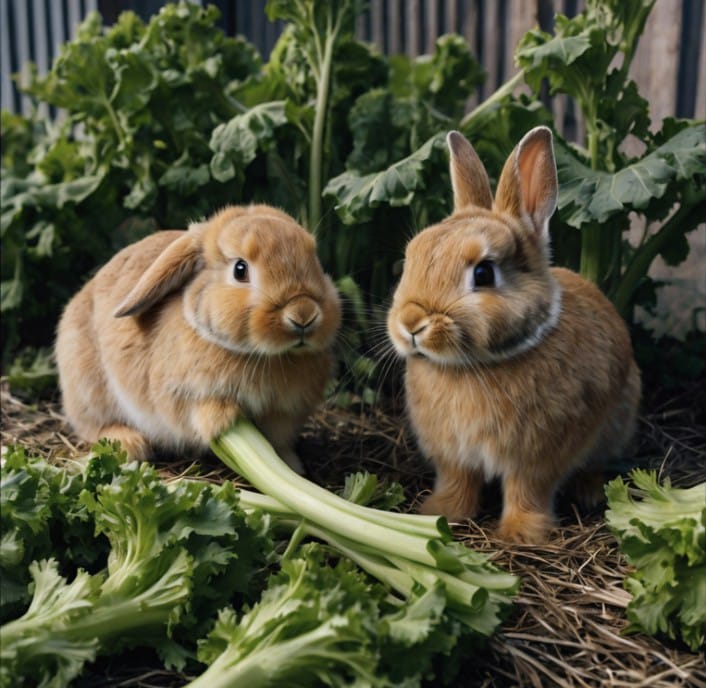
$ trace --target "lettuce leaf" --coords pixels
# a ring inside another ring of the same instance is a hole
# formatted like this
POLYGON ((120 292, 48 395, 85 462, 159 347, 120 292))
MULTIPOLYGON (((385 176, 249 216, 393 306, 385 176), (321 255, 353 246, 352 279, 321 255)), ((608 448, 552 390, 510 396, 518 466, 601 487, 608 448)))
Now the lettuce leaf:
POLYGON ((643 631, 652 635, 663 634, 672 639, 682 639, 694 652, 703 646, 706 635, 706 482, 687 488, 672 487, 668 478, 660 485, 654 471, 635 469, 629 474, 635 487, 630 487, 620 476, 605 486, 609 509, 606 513, 606 522, 618 540, 622 553, 635 570, 625 581, 625 588, 634 596, 626 609, 631 624, 628 631, 643 631))
POLYGON ((3 618, 0 634, 3 661, 0 686, 16 685, 16 681, 61 687, 80 674, 85 663, 98 655, 113 653, 127 646, 154 647, 169 666, 182 666, 195 651, 195 639, 206 633, 216 612, 227 604, 241 604, 259 594, 262 586, 258 573, 268 562, 272 550, 267 520, 258 515, 246 515, 239 505, 238 493, 229 482, 222 485, 184 479, 168 484, 149 463, 127 463, 114 444, 99 444, 85 462, 62 467, 14 448, 2 464, 2 501, 3 511, 1 547, 3 618), (98 553, 91 559, 86 553, 93 549, 98 553))

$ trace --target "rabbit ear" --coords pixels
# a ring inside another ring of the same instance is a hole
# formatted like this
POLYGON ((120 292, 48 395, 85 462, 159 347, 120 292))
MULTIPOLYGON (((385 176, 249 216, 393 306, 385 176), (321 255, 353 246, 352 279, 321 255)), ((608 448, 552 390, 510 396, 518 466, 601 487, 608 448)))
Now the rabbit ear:
POLYGON ((454 210, 457 211, 469 205, 479 206, 483 208, 492 209, 492 196, 487 172, 475 151, 466 138, 459 131, 451 131, 447 136, 447 143, 450 153, 450 168, 452 184, 454 195, 454 210))
POLYGON ((202 263, 202 245, 197 232, 189 231, 168 245, 142 275, 137 283, 114 312, 114 317, 121 317, 139 315, 154 305, 168 294, 178 289, 188 281, 200 267, 202 263))
POLYGON ((528 217, 540 237, 544 239, 548 238, 548 222, 556 207, 558 190, 556 164, 553 151, 551 130, 541 125, 529 131, 522 139, 513 151, 506 162, 500 177, 496 194, 495 204, 497 209, 521 218, 528 217))

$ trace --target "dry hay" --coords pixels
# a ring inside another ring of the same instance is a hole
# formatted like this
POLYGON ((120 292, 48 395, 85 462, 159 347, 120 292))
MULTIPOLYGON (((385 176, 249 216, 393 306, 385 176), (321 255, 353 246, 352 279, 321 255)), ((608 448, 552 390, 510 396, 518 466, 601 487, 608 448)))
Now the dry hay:
MULTIPOLYGON (((543 546, 509 546, 493 538, 500 492, 490 489, 482 520, 457 526, 456 535, 474 549, 488 553, 498 565, 520 576, 523 583, 511 617, 483 650, 470 652, 456 686, 506 687, 511 686, 589 686, 644 687, 691 686, 706 688, 706 666, 703 653, 697 654, 676 643, 661 641, 641 634, 623 635, 627 624, 624 611, 630 598, 621 585, 628 569, 603 521, 601 511, 580 513, 568 503, 559 503, 561 525, 550 544, 543 546)), ((307 425, 298 448, 313 480, 334 489, 340 487, 347 473, 366 469, 404 485, 411 510, 429 490, 434 475, 417 451, 400 413, 393 410, 345 410, 326 408, 307 425)), ((685 486, 706 480, 706 402, 703 385, 694 384, 677 395, 647 400, 649 411, 640 418, 637 452, 638 464, 656 468, 674 483, 685 486)), ((2 389, 2 444, 18 443, 51 459, 84 453, 89 448, 73 437, 54 402, 28 406, 2 389)), ((124 656, 102 659, 77 686, 180 686, 190 677, 157 669, 155 657, 134 651, 124 656)), ((159 466, 165 473, 179 474, 195 467, 192 458, 175 460, 160 459, 159 466)), ((201 464, 199 469, 214 481, 234 477, 214 459, 201 464)))

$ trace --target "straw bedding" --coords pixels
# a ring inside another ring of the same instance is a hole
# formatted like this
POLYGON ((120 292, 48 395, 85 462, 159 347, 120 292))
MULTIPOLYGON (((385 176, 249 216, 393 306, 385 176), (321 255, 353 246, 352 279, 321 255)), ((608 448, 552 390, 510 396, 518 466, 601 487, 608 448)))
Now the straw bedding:
MULTIPOLYGON (((639 634, 623 635, 627 623, 623 612, 630 598, 621 585, 628 570, 609 531, 604 527, 601 508, 589 513, 578 511, 567 499, 559 498, 558 510, 561 526, 547 546, 508 546, 493 537, 501 497, 497 486, 490 486, 480 520, 455 526, 456 535, 471 547, 488 553, 498 564, 521 577, 522 584, 513 615, 483 650, 470 652, 455 685, 488 687, 527 686, 604 686, 629 687, 706 686, 705 655, 690 652, 683 646, 639 634)), ((404 485, 408 508, 413 510, 431 486, 434 473, 418 453, 399 408, 357 408, 323 408, 305 427, 298 449, 312 480, 334 489, 341 486, 346 473, 366 469, 404 485)), ((646 400, 639 426, 635 463, 657 469, 676 485, 688 486, 706 480, 706 386, 701 379, 675 393, 656 393, 646 400)), ((2 444, 19 443, 52 459, 79 455, 89 449, 72 435, 55 400, 28 405, 2 389, 2 444)), ((123 656, 99 660, 77 685, 127 687, 178 686, 190 677, 162 670, 152 654, 132 651, 123 656)), ((194 467, 192 457, 160 458, 158 467, 166 474, 177 475, 194 467)), ((199 470, 211 480, 233 479, 233 475, 215 460, 201 462, 199 470)))

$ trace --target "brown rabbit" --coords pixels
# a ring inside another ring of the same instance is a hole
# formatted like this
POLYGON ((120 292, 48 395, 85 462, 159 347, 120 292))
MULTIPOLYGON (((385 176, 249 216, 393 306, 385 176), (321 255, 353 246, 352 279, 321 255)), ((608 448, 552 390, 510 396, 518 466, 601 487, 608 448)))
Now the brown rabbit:
POLYGON ((405 384, 408 412, 421 449, 434 462, 437 473, 434 491, 422 505, 422 511, 458 520, 475 515, 484 481, 500 476, 505 497, 498 535, 509 541, 536 542, 543 540, 553 523, 553 498, 558 486, 567 476, 593 469, 623 450, 634 430, 640 395, 640 378, 625 323, 597 287, 569 270, 549 267, 548 222, 556 207, 557 177, 550 130, 539 126, 528 133, 511 154, 502 171, 494 202, 485 169, 469 142, 458 132, 448 134, 455 208, 452 216, 416 235, 407 247, 403 272, 388 317, 388 332, 395 349, 406 362, 405 384))
POLYGON ((332 364, 331 347, 340 322, 340 304, 335 288, 320 266, 313 237, 285 213, 264 205, 226 208, 204 223, 193 224, 188 231, 161 231, 125 248, 109 261, 68 304, 58 327, 56 353, 65 413, 79 434, 90 442, 104 436, 119 440, 132 458, 146 459, 154 448, 206 448, 211 439, 232 424, 242 412, 253 420, 292 467, 302 470, 292 447, 301 424, 322 398, 332 364))

